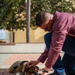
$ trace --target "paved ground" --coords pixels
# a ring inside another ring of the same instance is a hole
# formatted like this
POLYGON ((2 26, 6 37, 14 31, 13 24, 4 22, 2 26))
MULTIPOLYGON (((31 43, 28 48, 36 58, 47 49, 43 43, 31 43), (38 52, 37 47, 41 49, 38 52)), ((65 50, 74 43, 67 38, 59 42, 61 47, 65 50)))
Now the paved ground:
MULTIPOLYGON (((28 60, 28 61, 32 60, 36 60, 43 51, 45 47, 46 46, 42 43, 38 44, 33 43, 35 44, 23 44, 9 45, 1 45, 0 48, 0 69, 3 69, 7 68, 5 69, 10 68, 8 67, 16 61, 19 60, 28 60)), ((39 63, 41 64, 38 65, 40 69, 44 68, 44 64, 39 63)), ((63 53, 60 54, 63 56, 63 53)), ((49 71, 52 72, 52 71, 53 70, 49 71)))
POLYGON ((39 55, 43 52, 44 48, 45 45, 43 44, 17 44, 15 45, 0 45, 0 68, 7 68, 14 62, 18 60, 26 60, 37 59, 39 55))
POLYGON ((44 50, 45 46, 43 43, 37 43, 39 44, 33 43, 28 43, 30 44, 26 43, 28 44, 22 44, 8 45, 0 45, 0 54, 13 54, 11 53, 16 54, 17 54, 26 53, 24 54, 29 53, 40 53, 44 50))

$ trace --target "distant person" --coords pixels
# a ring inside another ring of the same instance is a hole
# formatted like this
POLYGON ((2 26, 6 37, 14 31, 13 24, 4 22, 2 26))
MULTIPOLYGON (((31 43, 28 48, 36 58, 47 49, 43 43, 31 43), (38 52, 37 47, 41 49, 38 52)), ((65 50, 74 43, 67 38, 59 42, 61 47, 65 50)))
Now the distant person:
POLYGON ((36 25, 41 28, 48 32, 49 33, 45 34, 44 38, 46 46, 46 47, 44 51, 39 57, 37 60, 32 60, 29 62, 27 63, 32 65, 29 65, 29 67, 36 65, 41 62, 44 63, 46 59, 45 67, 42 73, 42 75, 47 75, 48 71, 52 66, 54 70, 55 71, 51 74, 48 75, 75 75, 75 15, 70 13, 64 12, 60 12, 56 11, 54 14, 50 14, 49 12, 42 11, 40 12, 36 15, 36 25), (64 55, 62 59, 61 60, 60 52, 63 51, 64 51, 64 55))

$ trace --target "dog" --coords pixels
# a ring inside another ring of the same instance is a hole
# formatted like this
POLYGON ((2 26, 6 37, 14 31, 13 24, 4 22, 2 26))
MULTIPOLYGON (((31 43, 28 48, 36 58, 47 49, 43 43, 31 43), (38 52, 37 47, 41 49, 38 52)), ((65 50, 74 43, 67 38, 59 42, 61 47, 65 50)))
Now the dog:
POLYGON ((9 73, 15 73, 13 74, 17 75, 18 72, 19 74, 20 75, 37 75, 39 70, 39 67, 38 66, 28 67, 27 65, 28 61, 17 61, 11 65, 8 70, 9 70, 9 73))
POLYGON ((25 64, 23 69, 25 70, 22 71, 24 75, 38 75, 38 73, 39 67, 37 66, 29 67, 26 65, 25 64))

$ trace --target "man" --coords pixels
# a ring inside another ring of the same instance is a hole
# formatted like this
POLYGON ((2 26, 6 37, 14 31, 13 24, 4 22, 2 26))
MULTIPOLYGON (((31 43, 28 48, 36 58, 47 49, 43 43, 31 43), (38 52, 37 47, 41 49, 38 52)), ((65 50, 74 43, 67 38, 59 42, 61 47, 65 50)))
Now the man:
POLYGON ((44 36, 46 47, 44 51, 37 60, 33 60, 27 63, 30 64, 30 63, 32 64, 28 66, 30 67, 36 65, 41 62, 44 63, 46 59, 45 67, 43 71, 42 75, 47 75, 48 70, 52 67, 53 67, 54 71, 54 73, 48 75, 75 75, 75 15, 70 13, 64 12, 59 12, 57 11, 53 14, 49 14, 51 13, 47 12, 42 11, 38 13, 36 17, 36 25, 41 28, 44 29, 44 30, 50 32, 48 33, 44 36), (63 51, 65 52, 63 57, 61 60, 60 52, 63 51))

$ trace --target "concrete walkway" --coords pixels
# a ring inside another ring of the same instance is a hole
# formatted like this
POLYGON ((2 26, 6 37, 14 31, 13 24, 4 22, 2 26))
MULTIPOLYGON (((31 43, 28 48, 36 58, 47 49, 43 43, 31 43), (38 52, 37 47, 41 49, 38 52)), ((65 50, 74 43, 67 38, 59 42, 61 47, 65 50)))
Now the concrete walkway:
MULTIPOLYGON (((46 46, 42 43, 38 44, 33 43, 35 44, 22 44, 8 45, 0 45, 0 68, 7 68, 16 61, 19 60, 29 60, 27 61, 34 59, 34 60, 38 58, 39 56, 43 51, 45 47, 46 46)), ((40 66, 43 67, 43 65, 40 66)), ((39 65, 40 65, 40 64, 39 63, 39 65)))
MULTIPOLYGON (((37 43, 39 44, 34 43, 30 44, 32 43, 28 44, 22 44, 8 45, 1 45, 0 48, 0 66, 1 70, 3 68, 9 68, 9 66, 13 64, 15 61, 20 60, 28 60, 28 61, 32 60, 36 60, 44 50, 45 46, 45 44, 43 43, 37 43)), ((44 64, 41 63, 39 64, 38 65, 40 69, 44 68, 44 64)), ((63 56, 63 52, 61 52, 62 57, 63 56)))
POLYGON ((0 54, 11 54, 14 53, 12 54, 21 53, 40 53, 44 50, 45 46, 43 43, 38 44, 34 43, 28 43, 26 44, 22 44, 8 45, 0 45, 0 54))

